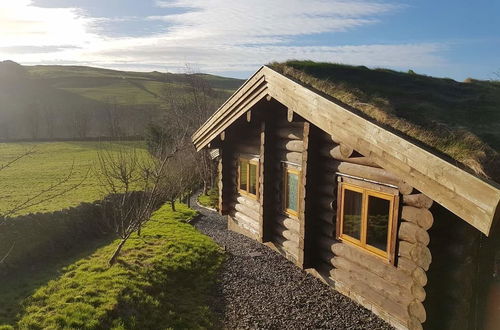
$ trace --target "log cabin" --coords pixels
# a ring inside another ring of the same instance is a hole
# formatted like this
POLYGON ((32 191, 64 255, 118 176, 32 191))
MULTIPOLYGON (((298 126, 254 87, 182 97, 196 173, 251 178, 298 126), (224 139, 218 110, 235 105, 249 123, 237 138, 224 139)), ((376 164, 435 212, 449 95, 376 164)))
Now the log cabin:
POLYGON ((476 329, 486 325, 496 312, 487 313, 496 259, 498 268, 499 248, 498 220, 499 208, 500 84, 471 80, 462 82, 388 70, 304 61, 291 61, 264 66, 251 76, 191 137, 197 150, 207 148, 219 150, 218 166, 219 212, 227 216, 228 228, 268 245, 297 265, 376 314, 397 329, 476 329))

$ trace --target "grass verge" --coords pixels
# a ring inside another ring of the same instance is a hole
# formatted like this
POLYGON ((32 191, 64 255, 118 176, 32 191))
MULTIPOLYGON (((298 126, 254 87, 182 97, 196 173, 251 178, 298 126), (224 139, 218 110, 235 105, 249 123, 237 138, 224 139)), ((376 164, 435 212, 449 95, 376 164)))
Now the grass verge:
POLYGON ((210 238, 200 233, 190 225, 183 222, 194 217, 197 213, 182 204, 178 204, 176 213, 167 204, 158 210, 143 229, 141 237, 132 236, 126 244, 116 265, 109 267, 107 263, 119 240, 98 250, 91 255, 72 264, 64 269, 63 275, 40 288, 24 302, 24 308, 15 327, 34 329, 50 328, 54 329, 71 328, 94 329, 212 328, 217 327, 217 321, 209 307, 210 295, 215 278, 215 274, 224 257, 219 248, 210 238))
POLYGON ((216 209, 218 204, 218 190, 217 188, 213 188, 209 190, 207 195, 202 194, 198 196, 198 202, 202 205, 206 207, 208 207, 216 209))

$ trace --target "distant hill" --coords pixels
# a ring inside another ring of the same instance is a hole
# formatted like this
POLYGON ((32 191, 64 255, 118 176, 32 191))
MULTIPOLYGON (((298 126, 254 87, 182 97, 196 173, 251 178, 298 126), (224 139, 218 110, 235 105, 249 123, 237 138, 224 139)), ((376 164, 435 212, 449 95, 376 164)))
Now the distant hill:
POLYGON ((235 90, 242 84, 242 80, 204 74, 191 75, 154 72, 138 72, 120 71, 80 66, 23 66, 11 61, 0 62, 0 140, 27 139, 78 138, 120 135, 124 136, 141 135, 148 124, 158 120, 164 111, 168 111, 167 97, 188 97, 190 92, 189 81, 195 80, 205 82, 211 89, 210 95, 216 104, 220 104, 235 90))

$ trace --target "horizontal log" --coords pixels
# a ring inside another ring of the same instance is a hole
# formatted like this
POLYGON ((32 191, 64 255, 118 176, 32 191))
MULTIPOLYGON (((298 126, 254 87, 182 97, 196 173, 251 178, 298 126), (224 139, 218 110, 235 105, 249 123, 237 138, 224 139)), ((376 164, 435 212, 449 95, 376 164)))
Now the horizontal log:
POLYGON ((290 230, 285 227, 277 225, 273 227, 273 229, 274 233, 283 237, 287 240, 293 241, 299 243, 299 236, 298 232, 290 230))
POLYGON ((247 205, 239 203, 234 203, 233 205, 232 203, 232 208, 239 212, 240 212, 253 219, 258 222, 260 217, 259 209, 252 208, 247 205))
POLYGON ((408 305, 408 313, 410 317, 413 317, 417 319, 423 324, 426 320, 426 312, 424 307, 422 303, 417 301, 414 301, 408 305))
POLYGON ((260 154, 260 144, 256 144, 258 143, 257 141, 255 145, 251 144, 236 144, 235 147, 235 151, 238 153, 249 154, 256 155, 260 154))
POLYGON ((280 160, 286 161, 298 164, 301 164, 302 162, 302 153, 296 152, 280 152, 279 154, 280 160))
POLYGON ((398 258, 397 259, 397 269, 404 272, 408 274, 413 278, 414 282, 418 284, 423 287, 426 285, 428 280, 425 271, 420 267, 415 264, 415 262, 410 259, 404 257, 400 257, 398 258))
POLYGON ((243 204, 254 210, 258 212, 258 211, 260 208, 260 204, 258 200, 247 197, 243 195, 238 194, 236 197, 236 201, 239 203, 243 204))
POLYGON ((336 209, 336 201, 334 197, 335 196, 319 196, 315 202, 316 207, 320 209, 315 209, 315 213, 324 213, 325 209, 328 213, 330 213, 336 209))
POLYGON ((418 225, 425 230, 430 229, 433 223, 433 216, 431 212, 427 209, 422 208, 418 208, 411 206, 402 206, 401 219, 414 223, 418 225))
POLYGON ((383 169, 346 162, 333 161, 325 163, 325 164, 331 172, 339 172, 358 177, 360 177, 379 182, 391 184, 396 186, 400 181, 400 179, 383 169))
POLYGON ((414 244, 404 241, 400 241, 399 248, 399 255, 410 259, 410 260, 414 261, 416 265, 422 268, 427 271, 432 261, 432 257, 429 249, 425 246, 419 243, 414 244))
POLYGON ((231 215, 238 223, 242 222, 251 227, 257 231, 259 230, 259 225, 258 220, 253 219, 246 215, 242 213, 237 211, 233 211, 231 214, 231 215))
POLYGON ((332 246, 337 243, 339 242, 331 237, 323 235, 318 235, 315 239, 315 240, 317 243, 319 248, 324 250, 333 252, 334 254, 336 253, 332 250, 332 246))
POLYGON ((410 288, 414 281, 410 274, 397 269, 391 265, 383 262, 377 257, 367 253, 353 246, 352 246, 345 243, 337 242, 332 245, 331 249, 334 254, 357 263, 364 267, 369 271, 390 282, 398 285, 401 287, 410 288))
POLYGON ((302 152, 304 147, 304 144, 302 140, 281 139, 280 139, 277 143, 277 147, 280 149, 289 151, 298 152, 302 152))
POLYGON ((421 193, 417 193, 419 194, 404 195, 403 198, 403 204, 419 208, 423 208, 428 209, 432 206, 433 202, 433 200, 427 196, 421 193))
POLYGON ((316 191, 317 194, 322 196, 332 198, 330 199, 335 199, 336 197, 336 185, 335 176, 331 175, 332 178, 333 176, 333 180, 329 180, 329 182, 327 182, 328 178, 325 179, 327 180, 323 180, 324 176, 320 177, 319 181, 322 183, 313 187, 316 191))
POLYGON ((301 140, 303 139, 303 132, 302 128, 292 128, 294 127, 288 128, 289 127, 285 128, 278 128, 276 131, 276 135, 280 138, 286 139, 301 140))
POLYGON ((381 167, 372 160, 367 157, 362 156, 358 157, 346 157, 342 154, 340 145, 335 145, 332 149, 328 146, 324 146, 319 149, 320 153, 323 157, 330 158, 330 157, 336 160, 357 164, 364 165, 377 168, 381 167))
POLYGON ((422 302, 424 301, 426 297, 426 293, 424 288, 421 286, 415 283, 411 286, 411 288, 410 290, 413 297, 420 302, 422 302))
POLYGON ((408 319, 408 307, 388 299, 372 288, 367 284, 358 280, 359 279, 353 277, 350 273, 344 270, 334 268, 330 272, 330 276, 334 281, 338 281, 343 285, 348 287, 350 292, 359 295, 371 303, 380 307, 385 312, 402 321, 408 319))
POLYGON ((298 220, 289 218, 290 217, 283 216, 281 215, 276 218, 276 223, 290 230, 297 232, 299 232, 300 226, 300 224, 298 220))
POLYGON ((297 260, 298 258, 298 253, 299 247, 298 242, 291 241, 284 238, 283 236, 279 235, 274 235, 273 238, 273 242, 278 245, 280 246, 289 253, 293 255, 297 260))
POLYGON ((429 233, 416 224, 410 222, 402 221, 398 233, 398 238, 402 240, 407 241, 411 243, 420 243, 426 246, 429 244, 430 240, 429 233))
POLYGON ((411 330, 423 330, 423 328, 422 324, 418 319, 414 317, 410 317, 408 323, 408 329, 411 330))
POLYGON ((352 156, 354 149, 353 148, 349 146, 344 143, 340 143, 340 153, 342 156, 347 158, 352 156))
POLYGON ((258 230, 250 223, 249 223, 241 218, 237 217, 233 214, 229 214, 231 220, 229 221, 232 221, 238 226, 244 229, 245 229, 255 235, 259 235, 258 230))
POLYGON ((326 210, 325 211, 316 213, 316 218, 321 221, 324 222, 334 225, 336 224, 336 214, 334 211, 326 210))
POLYGON ((333 253, 330 250, 320 249, 317 252, 316 257, 317 255, 317 259, 324 263, 328 264, 331 266, 333 266, 331 262, 332 258, 334 258, 334 257, 333 253))
POLYGON ((408 305, 414 298, 409 287, 404 287, 386 280, 386 279, 372 272, 367 268, 340 256, 337 256, 331 259, 331 262, 334 267, 338 269, 342 269, 349 272, 355 278, 369 285, 373 289, 386 298, 404 305, 408 305))
POLYGON ((316 222, 314 218, 314 230, 318 233, 333 239, 334 237, 335 239, 335 230, 336 230, 335 226, 326 222, 320 221, 322 220, 317 221, 316 222))

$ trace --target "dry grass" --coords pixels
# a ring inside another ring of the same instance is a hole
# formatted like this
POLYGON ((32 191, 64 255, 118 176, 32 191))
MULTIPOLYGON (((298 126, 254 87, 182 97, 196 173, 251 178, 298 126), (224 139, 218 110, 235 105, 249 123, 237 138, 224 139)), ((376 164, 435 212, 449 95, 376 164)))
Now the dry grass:
POLYGON ((500 149, 500 83, 471 80, 465 84, 448 79, 443 79, 382 69, 371 70, 365 67, 358 67, 327 63, 317 63, 309 61, 289 61, 284 63, 271 63, 270 67, 280 73, 321 92, 355 109, 375 122, 399 134, 404 135, 417 143, 441 154, 456 164, 474 174, 500 182, 500 159, 498 149, 500 149))

